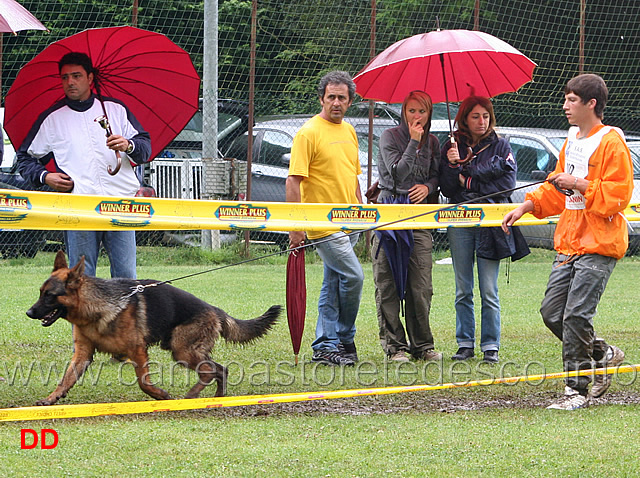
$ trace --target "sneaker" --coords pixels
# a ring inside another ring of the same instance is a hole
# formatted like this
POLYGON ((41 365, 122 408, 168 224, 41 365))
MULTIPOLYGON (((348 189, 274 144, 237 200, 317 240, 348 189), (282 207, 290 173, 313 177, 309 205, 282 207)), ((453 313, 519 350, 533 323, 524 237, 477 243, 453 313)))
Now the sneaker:
POLYGON ((483 361, 488 363, 492 363, 494 364, 499 362, 498 354, 498 350, 488 350, 484 352, 484 356, 483 361))
MULTIPOLYGON (((601 375, 595 375, 590 394, 591 398, 598 398, 605 394, 610 386, 612 381, 612 374, 603 374, 601 375)), ((623 362, 625 355, 622 350, 615 346, 609 346, 607 353, 601 364, 601 367, 614 367, 621 364, 623 362)))
POLYGON ((338 353, 344 357, 356 362, 358 361, 357 351, 356 348, 355 343, 346 344, 342 343, 338 343, 338 353))
POLYGON ((452 360, 460 360, 460 361, 469 359, 473 357, 474 357, 474 348, 460 347, 456 353, 456 354, 452 356, 452 360))
POLYGON ((342 355, 336 350, 318 350, 313 352, 312 361, 313 362, 326 365, 349 366, 354 366, 356 362, 342 355))
POLYGON ((589 400, 587 396, 581 395, 578 391, 567 386, 565 386, 565 394, 559 399, 555 402, 548 406, 547 409, 566 410, 574 410, 582 408, 585 408, 589 406, 589 400))
POLYGON ((442 353, 437 352, 433 349, 428 349, 415 356, 416 360, 433 361, 437 361, 441 360, 443 356, 442 353))
POLYGON ((388 356, 389 360, 399 362, 409 362, 409 357, 408 357, 406 352, 404 351, 398 351, 388 356))

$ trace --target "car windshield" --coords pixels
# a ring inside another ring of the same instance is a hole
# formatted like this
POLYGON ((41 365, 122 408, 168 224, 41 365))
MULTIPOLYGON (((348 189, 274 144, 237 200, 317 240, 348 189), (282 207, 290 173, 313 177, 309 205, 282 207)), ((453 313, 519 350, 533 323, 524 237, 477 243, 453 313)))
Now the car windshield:
MULTIPOLYGON (((362 134, 358 133, 358 144, 360 152, 360 158, 362 167, 368 165, 368 153, 369 149, 368 140, 368 134, 362 134)), ((373 139, 371 160, 374 167, 377 163, 378 153, 378 142, 379 138, 374 135, 373 139)))
POLYGON ((628 143, 631 154, 633 165, 633 173, 634 179, 640 179, 640 141, 633 141, 628 143))
MULTIPOLYGON (((203 118, 202 111, 198 110, 195 114, 189 121, 182 131, 177 135, 176 140, 181 141, 202 141, 203 123, 203 118)), ((241 123, 241 119, 237 116, 222 112, 218 112, 218 138, 223 138, 231 131, 238 127, 241 123)))
POLYGON ((549 141, 559 150, 561 149, 566 139, 566 137, 548 137, 549 141))
MULTIPOLYGON (((379 118, 391 119, 397 123, 401 122, 400 121, 402 110, 402 104, 398 103, 388 104, 376 102, 374 105, 374 117, 379 118)), ((446 120, 449 118, 454 119, 458 111, 458 104, 449 103, 448 108, 446 103, 438 103, 433 105, 432 120, 446 120)), ((348 111, 347 116, 364 118, 368 117, 369 111, 369 103, 365 101, 354 103, 348 111)))

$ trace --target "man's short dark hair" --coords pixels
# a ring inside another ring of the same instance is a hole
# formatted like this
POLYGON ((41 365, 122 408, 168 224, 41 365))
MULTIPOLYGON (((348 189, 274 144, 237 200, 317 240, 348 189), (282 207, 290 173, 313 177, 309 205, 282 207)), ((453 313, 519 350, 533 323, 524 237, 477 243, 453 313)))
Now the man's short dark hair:
POLYGON ((324 98, 326 88, 328 84, 345 85, 348 87, 349 97, 350 102, 354 99, 355 95, 356 86, 352 79, 350 74, 344 71, 333 71, 324 75, 321 79, 318 88, 318 95, 320 99, 324 98))
POLYGON ((90 58, 87 54, 79 52, 71 52, 64 55, 58 62, 59 72, 61 71, 63 66, 68 65, 78 65, 84 68, 87 74, 88 75, 94 72, 92 62, 90 58))
POLYGON ((580 97, 583 105, 592 99, 596 99, 596 104, 594 110, 596 116, 602 119, 608 96, 608 89, 603 78, 595 74, 582 74, 570 79, 564 90, 565 95, 572 93, 580 97))

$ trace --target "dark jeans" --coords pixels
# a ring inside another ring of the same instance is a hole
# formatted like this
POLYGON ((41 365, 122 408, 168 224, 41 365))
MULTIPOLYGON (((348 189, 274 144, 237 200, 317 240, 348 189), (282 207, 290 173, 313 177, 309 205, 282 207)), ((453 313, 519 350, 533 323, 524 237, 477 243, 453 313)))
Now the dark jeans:
MULTIPOLYGON (((601 338, 597 337, 593 325, 593 319, 596 313, 597 306, 604 291, 609 278, 617 262, 615 258, 592 254, 581 255, 566 263, 568 257, 559 253, 555 258, 540 312, 547 327, 563 342, 563 362, 565 372, 592 368, 598 362, 602 361, 609 345, 601 338)), ((589 376, 566 378, 566 385, 581 392, 585 392, 591 380, 589 376)))

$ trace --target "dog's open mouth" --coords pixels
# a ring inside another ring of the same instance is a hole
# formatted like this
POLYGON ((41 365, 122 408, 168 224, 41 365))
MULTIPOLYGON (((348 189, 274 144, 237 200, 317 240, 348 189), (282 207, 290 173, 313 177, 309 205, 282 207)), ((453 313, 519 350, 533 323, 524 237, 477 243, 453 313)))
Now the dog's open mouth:
POLYGON ((45 327, 51 326, 51 325, 57 321, 57 319, 61 317, 65 311, 64 307, 60 307, 60 308, 55 309, 44 317, 40 319, 41 321, 41 325, 45 327))

